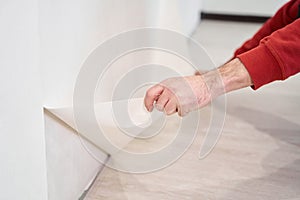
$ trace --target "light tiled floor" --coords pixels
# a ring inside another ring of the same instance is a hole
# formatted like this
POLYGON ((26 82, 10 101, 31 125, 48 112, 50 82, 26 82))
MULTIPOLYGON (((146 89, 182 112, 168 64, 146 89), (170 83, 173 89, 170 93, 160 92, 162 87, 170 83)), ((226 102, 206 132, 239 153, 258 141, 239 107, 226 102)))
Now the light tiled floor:
MULTIPOLYGON (((266 86, 255 92, 248 88, 227 95, 227 114, 221 138, 213 151, 203 160, 198 160, 199 150, 209 123, 210 111, 209 107, 202 109, 201 124, 197 137, 193 144, 183 156, 175 163, 167 168, 148 174, 139 175, 122 173, 106 168, 100 175, 86 198, 87 200, 110 199, 122 200, 127 199, 160 199, 239 200, 267 199, 274 200, 293 200, 300 199, 300 95, 299 91, 300 79, 299 75, 284 82, 279 82, 266 86)), ((212 21, 204 20, 193 37, 201 42, 216 63, 220 64, 230 58, 234 49, 259 28, 259 24, 212 21)), ((153 138, 152 142, 161 143, 176 131, 178 118, 174 116, 169 118, 165 136, 158 139, 153 138)), ((143 150, 150 148, 149 143, 141 142, 132 142, 130 148, 143 150)))

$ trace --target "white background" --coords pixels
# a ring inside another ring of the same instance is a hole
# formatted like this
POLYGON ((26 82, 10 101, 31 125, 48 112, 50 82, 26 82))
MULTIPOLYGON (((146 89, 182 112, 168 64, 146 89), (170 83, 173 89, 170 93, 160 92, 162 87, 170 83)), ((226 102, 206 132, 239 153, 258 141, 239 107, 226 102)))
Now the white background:
POLYGON ((42 200, 47 198, 46 162, 45 151, 45 141, 42 100, 39 61, 38 9, 38 0, 32 0, 24 1, 20 0, 16 1, 0 1, 0 21, 1 27, 0 36, 0 102, 0 133, 1 137, 0 142, 0 156, 1 160, 0 169, 0 190, 1 195, 0 199, 15 200, 19 199, 34 200, 42 200))

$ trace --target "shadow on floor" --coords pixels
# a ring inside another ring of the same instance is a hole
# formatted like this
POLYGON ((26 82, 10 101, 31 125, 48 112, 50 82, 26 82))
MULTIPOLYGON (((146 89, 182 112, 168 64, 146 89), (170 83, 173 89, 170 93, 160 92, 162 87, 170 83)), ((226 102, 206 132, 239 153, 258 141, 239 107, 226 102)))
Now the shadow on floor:
POLYGON ((288 164, 274 172, 269 174, 269 175, 258 178, 252 179, 245 181, 233 181, 232 184, 233 188, 231 189, 229 193, 221 194, 222 197, 216 198, 219 200, 229 200, 233 199, 250 200, 256 199, 255 200, 300 200, 300 173, 299 169, 300 165, 300 159, 288 164))
POLYGON ((253 125, 257 130, 274 138, 300 147, 300 125, 293 122, 287 120, 280 116, 257 110, 244 107, 236 107, 236 108, 228 110, 227 113, 238 118, 243 120, 253 125))
POLYGON ((271 173, 265 176, 244 181, 237 181, 232 183, 233 187, 230 192, 222 195, 221 200, 238 199, 248 199, 279 200, 293 200, 300 199, 300 126, 293 122, 287 120, 280 116, 268 113, 253 109, 242 107, 236 107, 236 108, 228 110, 228 114, 229 114, 245 121, 251 124, 263 134, 267 134, 278 141, 278 149, 274 150, 262 161, 262 165, 266 171, 271 173), (291 163, 284 163, 285 156, 290 156, 291 163), (278 168, 275 166, 282 166, 278 168))

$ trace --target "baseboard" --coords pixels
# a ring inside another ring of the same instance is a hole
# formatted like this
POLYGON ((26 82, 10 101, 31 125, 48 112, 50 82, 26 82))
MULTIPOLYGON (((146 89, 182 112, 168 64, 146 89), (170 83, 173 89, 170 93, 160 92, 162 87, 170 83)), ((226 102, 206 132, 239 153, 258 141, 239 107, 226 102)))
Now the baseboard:
POLYGON ((110 158, 110 156, 108 156, 101 167, 100 167, 98 171, 94 177, 86 187, 82 194, 79 198, 78 200, 84 200, 90 190, 93 186, 96 180, 104 169, 106 165, 110 158))
POLYGON ((224 14, 220 14, 210 13, 202 12, 201 15, 201 19, 209 19, 218 20, 229 21, 244 22, 248 22, 263 23, 267 21, 270 17, 266 16, 258 16, 238 15, 224 14))

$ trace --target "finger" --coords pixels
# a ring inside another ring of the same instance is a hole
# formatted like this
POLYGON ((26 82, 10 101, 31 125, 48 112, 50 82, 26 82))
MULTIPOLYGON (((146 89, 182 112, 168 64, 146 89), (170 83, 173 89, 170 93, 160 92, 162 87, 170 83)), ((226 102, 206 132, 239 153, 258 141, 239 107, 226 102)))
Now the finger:
POLYGON ((178 114, 180 117, 184 117, 187 113, 186 113, 181 110, 178 112, 178 114))
POLYGON ((184 117, 187 113, 183 108, 181 105, 177 104, 177 110, 178 114, 180 117, 184 117))
POLYGON ((144 100, 144 104, 147 110, 150 112, 153 110, 153 105, 154 103, 158 98, 164 90, 164 87, 158 84, 154 86, 149 89, 148 90, 146 93, 144 100))
POLYGON ((169 91, 168 93, 168 90, 164 90, 157 100, 155 106, 157 110, 162 111, 164 110, 165 106, 168 102, 171 96, 169 95, 171 95, 169 91))
POLYGON ((177 110, 177 100, 175 98, 171 98, 167 103, 165 106, 165 113, 168 115, 174 114, 177 110))

